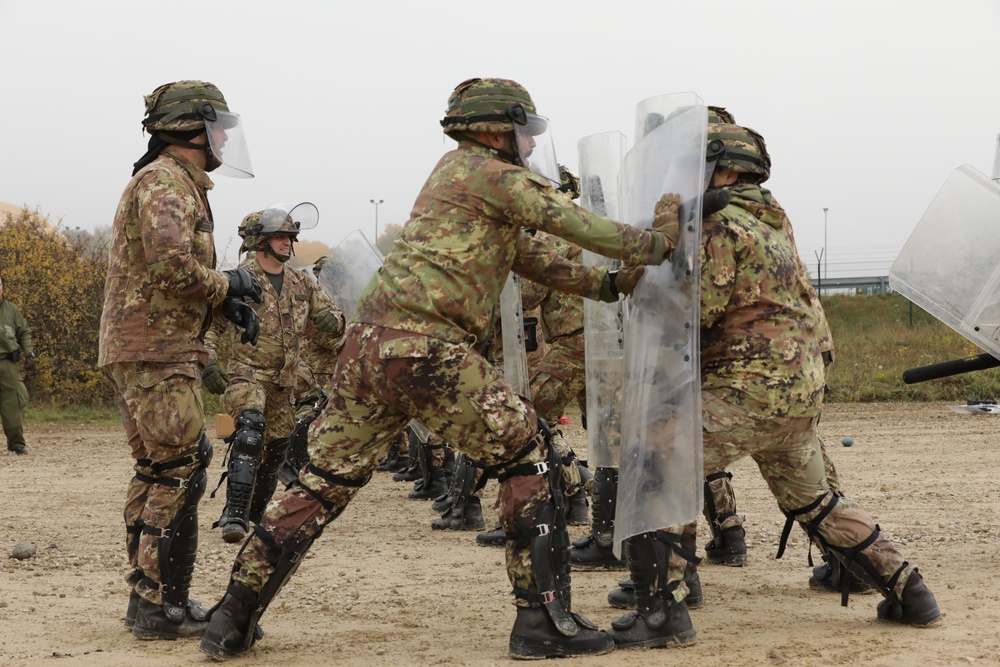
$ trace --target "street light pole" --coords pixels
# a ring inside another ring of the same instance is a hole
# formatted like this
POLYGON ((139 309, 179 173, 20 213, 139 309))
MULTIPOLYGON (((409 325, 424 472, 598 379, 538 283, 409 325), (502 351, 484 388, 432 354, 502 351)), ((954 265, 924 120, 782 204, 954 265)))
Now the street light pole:
POLYGON ((378 239, 378 209, 379 205, 383 204, 384 200, 380 199, 376 200, 371 198, 370 203, 375 206, 375 243, 378 239))
POLYGON ((827 239, 827 216, 828 208, 824 206, 823 210, 824 214, 824 244, 823 248, 824 262, 824 270, 823 272, 828 279, 828 262, 827 239))

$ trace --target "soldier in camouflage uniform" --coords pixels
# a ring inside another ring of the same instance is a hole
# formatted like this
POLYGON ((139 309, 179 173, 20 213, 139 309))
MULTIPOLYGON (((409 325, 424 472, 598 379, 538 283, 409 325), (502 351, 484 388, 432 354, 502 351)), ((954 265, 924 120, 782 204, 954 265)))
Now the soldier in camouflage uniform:
POLYGON ((216 169, 252 176, 239 121, 215 85, 198 81, 182 81, 161 86, 145 99, 147 113, 142 125, 151 135, 147 152, 134 166, 133 177, 122 195, 113 224, 100 333, 99 363, 116 390, 135 472, 127 490, 124 513, 131 593, 125 622, 139 639, 171 639, 202 634, 206 610, 187 598, 197 550, 198 523, 197 506, 205 488, 212 447, 204 431, 201 372, 209 357, 202 339, 215 313, 243 327, 245 340, 256 341, 257 316, 243 298, 261 299, 261 287, 246 270, 215 271, 214 225, 206 194, 213 185, 206 172, 216 169))
POLYGON ((33 370, 35 366, 35 355, 32 344, 31 332, 26 320, 18 307, 4 297, 3 280, 0 276, 0 419, 7 442, 7 449, 18 455, 28 454, 23 429, 23 413, 29 399, 27 390, 22 379, 18 363, 23 358, 26 370, 33 370))
MULTIPOLYGON (((744 456, 752 456, 788 520, 778 552, 780 558, 789 529, 796 521, 849 569, 885 596, 878 608, 878 618, 925 627, 941 617, 936 601, 914 566, 905 561, 862 507, 831 489, 814 431, 823 401, 824 367, 820 344, 824 334, 808 276, 798 258, 787 216, 760 183, 769 170, 762 138, 751 130, 730 123, 710 124, 708 138, 722 140, 726 151, 717 163, 710 187, 728 192, 730 204, 703 222, 701 262, 701 364, 705 474, 713 475, 744 456)), ((630 566, 638 609, 612 622, 614 641, 621 647, 657 646, 692 643, 696 638, 684 599, 688 592, 684 581, 685 561, 694 556, 681 547, 685 535, 694 536, 695 522, 629 538, 630 566)))
POLYGON ((509 269, 547 286, 606 301, 631 292, 646 263, 659 264, 670 247, 658 230, 638 230, 590 213, 560 198, 548 179, 522 166, 538 144, 529 132, 544 132, 547 121, 535 115, 534 104, 524 87, 505 79, 469 79, 453 90, 442 126, 459 145, 441 158, 417 198, 411 217, 384 264, 363 293, 340 354, 335 387, 326 412, 317 420, 312 462, 289 489, 278 494, 235 561, 229 589, 213 613, 200 648, 216 659, 240 653, 251 647, 259 619, 327 524, 335 519, 369 478, 390 440, 415 418, 500 477, 502 522, 507 534, 507 571, 514 590, 517 613, 510 639, 510 653, 520 658, 602 653, 613 648, 609 637, 570 609, 567 530, 561 518, 560 463, 531 405, 520 398, 475 349, 485 337, 509 269), (526 227, 548 231, 594 251, 627 261, 617 275, 602 268, 588 269, 565 261, 521 231, 526 227))
POLYGON ((286 264, 293 254, 300 228, 313 226, 318 216, 315 205, 307 202, 295 205, 279 204, 247 215, 240 225, 239 234, 243 240, 240 251, 249 253, 239 266, 252 274, 263 287, 263 302, 256 309, 260 325, 260 338, 256 346, 235 344, 225 374, 220 369, 215 354, 221 336, 232 336, 232 327, 222 322, 215 323, 205 339, 211 358, 204 376, 206 388, 215 393, 223 393, 220 404, 233 417, 236 430, 226 440, 231 446, 226 475, 226 504, 218 523, 226 542, 240 542, 245 538, 251 522, 258 522, 276 487, 278 470, 284 462, 295 426, 294 390, 300 371, 300 347, 309 321, 325 336, 325 346, 334 348, 344 328, 344 317, 317 282, 286 264))

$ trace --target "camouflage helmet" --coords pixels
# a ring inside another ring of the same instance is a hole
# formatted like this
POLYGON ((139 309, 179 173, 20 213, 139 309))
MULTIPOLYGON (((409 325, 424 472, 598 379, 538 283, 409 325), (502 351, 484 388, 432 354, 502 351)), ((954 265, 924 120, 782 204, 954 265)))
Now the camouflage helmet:
POLYGON ((293 242, 297 242, 299 232, 314 227, 318 220, 318 209, 311 202, 303 202, 296 204, 275 204, 263 210, 247 214, 239 225, 238 234, 243 240, 240 253, 257 249, 268 236, 283 235, 290 236, 293 242))
POLYGON ((579 176, 565 166, 559 165, 560 177, 561 184, 557 190, 568 195, 570 199, 574 200, 579 198, 581 194, 580 185, 580 180, 579 176))
POLYGON ((708 124, 717 124, 722 123, 735 124, 734 116, 725 107, 713 106, 708 106, 708 124))
POLYGON ((457 140, 454 134, 467 131, 482 132, 509 132, 514 130, 515 122, 523 125, 526 121, 526 114, 536 115, 536 109, 528 91, 521 85, 511 80, 495 78, 473 78, 460 83, 449 96, 446 117, 440 121, 446 135, 457 140))
POLYGON ((230 111, 220 90, 214 84, 193 80, 186 80, 158 86, 150 95, 145 95, 145 117, 141 124, 148 132, 167 131, 186 131, 204 128, 206 119, 213 121, 216 119, 216 111, 230 111))
POLYGON ((708 125, 708 141, 720 140, 726 148, 716 164, 716 168, 725 168, 735 172, 755 175, 754 181, 763 184, 770 176, 771 161, 763 137, 752 129, 731 123, 716 123, 708 125))

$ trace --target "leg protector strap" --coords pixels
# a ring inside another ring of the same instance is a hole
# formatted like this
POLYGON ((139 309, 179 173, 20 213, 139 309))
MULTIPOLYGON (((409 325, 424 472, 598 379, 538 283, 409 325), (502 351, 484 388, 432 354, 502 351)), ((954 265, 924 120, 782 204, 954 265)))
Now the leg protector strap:
POLYGON ((792 528, 796 521, 796 517, 810 512, 816 509, 827 497, 831 498, 829 503, 824 507, 814 519, 807 524, 803 524, 803 528, 806 532, 810 543, 809 564, 812 565, 811 552, 812 541, 818 536, 818 528, 820 524, 836 505, 839 500, 839 495, 828 492, 806 506, 798 509, 788 510, 782 509, 786 519, 779 542, 778 551, 775 558, 780 559, 784 552, 792 528))
POLYGON ((711 483, 723 479, 727 480, 725 486, 725 490, 731 493, 732 488, 728 481, 732 479, 732 473, 726 471, 722 471, 705 476, 704 485, 704 513, 707 520, 714 539, 720 539, 722 522, 732 516, 736 516, 736 512, 727 512, 720 514, 716 505, 714 491, 711 483))
POLYGON ((290 445, 290 439, 286 438, 272 441, 264 445, 264 456, 256 475, 256 479, 248 515, 250 520, 255 523, 259 522, 268 503, 276 490, 278 470, 284 462, 290 445))
POLYGON ((616 500, 618 480, 618 469, 609 467, 596 468, 592 489, 592 511, 591 534, 599 546, 603 548, 610 548, 613 542, 614 524, 616 509, 616 500))
POLYGON ((258 470, 263 456, 263 433, 266 426, 266 420, 260 411, 249 409, 241 412, 236 422, 237 430, 225 440, 230 446, 228 469, 224 476, 227 482, 226 505, 223 516, 215 526, 233 522, 240 523, 244 529, 249 529, 249 512, 258 470))
MULTIPOLYGON (((832 545, 817 533, 817 539, 821 545, 840 561, 844 568, 855 574, 859 578, 875 587, 893 606, 900 607, 900 601, 894 589, 904 569, 909 565, 906 561, 886 580, 863 551, 877 540, 880 534, 880 528, 877 524, 871 534, 864 540, 853 547, 844 548, 832 545)), ((847 606, 850 592, 850 578, 845 571, 841 577, 842 606, 847 606)))

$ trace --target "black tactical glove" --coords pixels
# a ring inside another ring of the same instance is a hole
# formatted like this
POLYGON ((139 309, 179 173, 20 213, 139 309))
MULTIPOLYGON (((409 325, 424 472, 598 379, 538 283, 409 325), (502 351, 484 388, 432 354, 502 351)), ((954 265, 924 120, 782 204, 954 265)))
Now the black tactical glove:
POLYGON ((222 314, 231 322, 244 329, 241 339, 241 343, 246 344, 256 345, 260 330, 258 317, 252 307, 238 298, 227 297, 220 307, 222 314))
POLYGON ((241 268, 236 269, 221 271, 229 280, 229 288, 226 296, 239 299, 247 295, 257 303, 263 303, 262 288, 254 276, 248 270, 241 268))
POLYGON ((216 358, 212 358, 202 373, 203 386, 211 393, 220 395, 225 392, 229 381, 228 377, 222 370, 216 358))
MULTIPOLYGON (((730 192, 725 189, 717 188, 708 190, 703 194, 702 201, 702 220, 724 209, 729 203, 731 199, 730 192)), ((687 223, 693 219, 692 208, 694 201, 692 198, 681 203, 679 217, 680 221, 687 223)))
POLYGON ((327 310, 318 314, 313 320, 316 327, 320 332, 336 334, 342 332, 344 328, 344 320, 343 316, 340 312, 333 310, 327 310))

